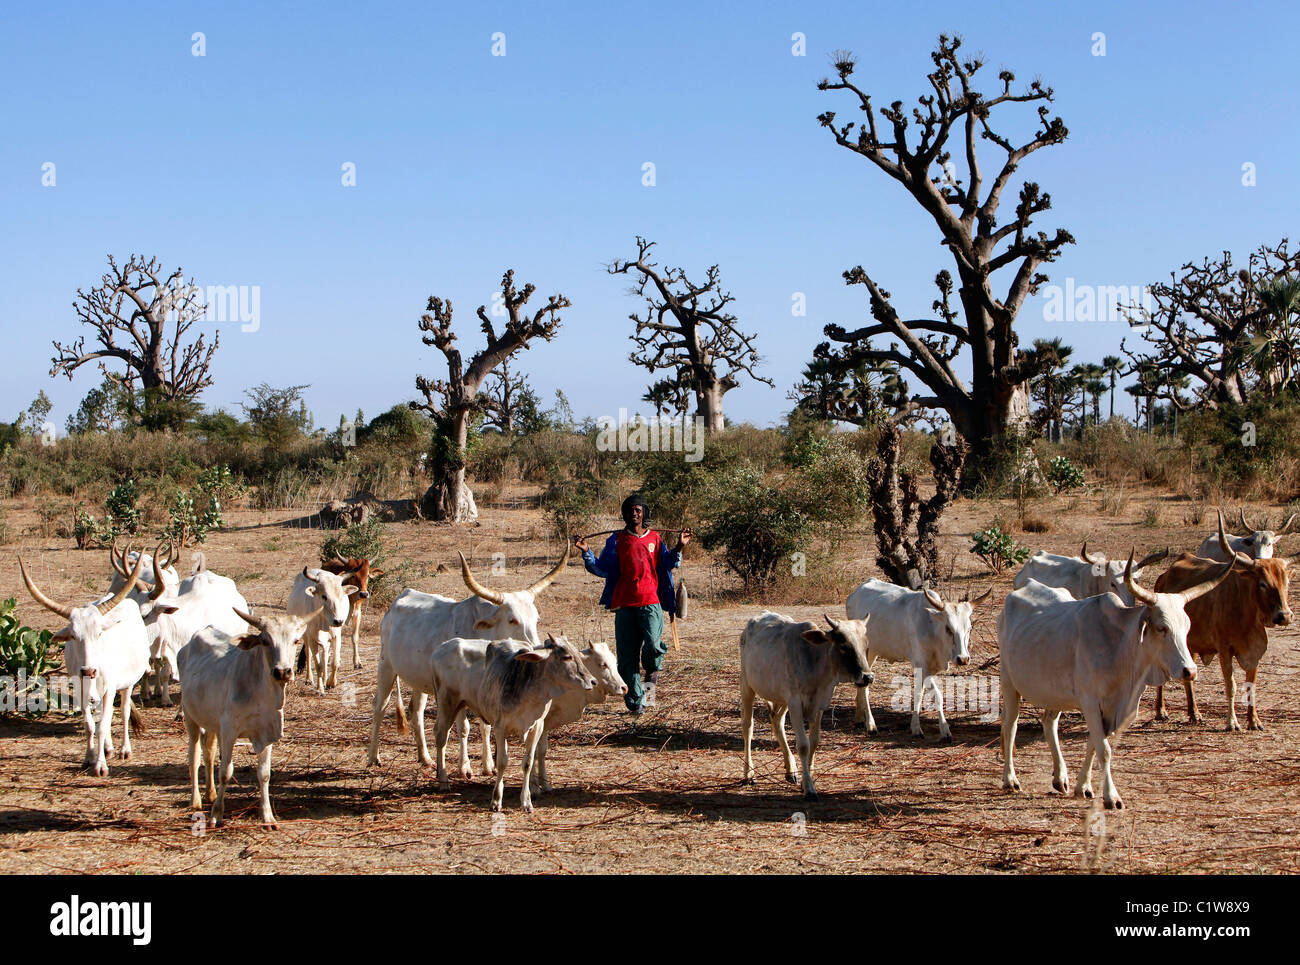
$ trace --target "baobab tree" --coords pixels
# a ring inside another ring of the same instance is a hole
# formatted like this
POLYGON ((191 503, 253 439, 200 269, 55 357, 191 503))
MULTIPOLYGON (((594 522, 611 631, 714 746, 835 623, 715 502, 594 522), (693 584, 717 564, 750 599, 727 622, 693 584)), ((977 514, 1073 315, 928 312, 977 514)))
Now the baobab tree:
MULTIPOLYGON (((738 386, 741 373, 772 387, 774 382, 753 372, 760 359, 753 345, 754 336, 742 332, 734 315, 724 310, 735 298, 722 289, 718 265, 709 267, 702 285, 691 281, 683 268, 661 268, 648 258, 655 243, 637 236, 638 255, 635 261, 615 261, 607 267, 610 274, 630 274, 637 280, 630 292, 645 299, 647 307, 644 316, 632 312, 629 317, 637 326, 631 337, 637 346, 628 358, 650 372, 671 371, 676 390, 694 392, 698 413, 709 431, 718 431, 724 427, 723 396, 738 386)), ((659 398, 673 398, 673 388, 661 389, 659 398)))
POLYGON ((73 306, 82 324, 92 327, 98 347, 87 350, 84 334, 67 346, 55 340, 50 377, 65 374, 70 380, 77 368, 97 360, 105 377, 121 383, 129 397, 135 380, 139 380, 145 401, 141 420, 150 428, 172 427, 196 406, 197 396, 213 382, 209 369, 219 342, 219 333, 214 331, 210 346, 202 334, 187 343, 187 332, 207 314, 202 292, 190 280, 185 282, 181 267, 166 275, 158 259, 134 255, 121 267, 110 254, 108 272, 104 274, 99 285, 86 292, 79 288, 73 306), (125 374, 110 373, 105 360, 116 359, 125 364, 125 374))
POLYGON ((421 510, 425 516, 433 520, 464 521, 476 515, 469 489, 465 484, 466 446, 471 416, 484 408, 484 398, 478 393, 489 373, 535 339, 551 341, 562 323, 558 313, 572 303, 558 292, 530 316, 524 307, 536 289, 532 283, 517 291, 512 268, 503 275, 501 291, 507 321, 499 335, 484 305, 476 310, 487 344, 466 363, 455 343, 457 336, 452 330, 452 302, 431 295, 419 324, 424 344, 438 348, 446 358, 448 374, 446 379, 429 380, 423 376, 416 377, 416 388, 424 397, 424 402, 410 401, 410 408, 427 412, 435 421, 434 445, 431 460, 432 483, 422 498, 421 510))
POLYGON ((1274 295, 1278 279, 1300 268, 1300 252, 1289 253, 1287 238, 1274 246, 1263 245, 1249 256, 1245 266, 1234 270, 1231 251, 1198 263, 1188 262, 1170 274, 1170 281, 1147 287, 1153 307, 1127 306, 1125 312, 1131 325, 1141 330, 1143 342, 1130 351, 1123 341, 1120 348, 1135 366, 1147 364, 1161 371, 1189 376, 1199 402, 1212 409, 1246 402, 1253 391, 1262 386, 1268 397, 1291 379, 1292 361, 1300 351, 1292 322, 1285 313, 1280 319, 1274 295))
POLYGON ((1039 268, 1056 260, 1062 248, 1075 241, 1069 231, 1058 228, 1053 235, 1032 229, 1035 217, 1051 208, 1051 197, 1032 181, 1022 183, 1012 217, 999 226, 998 216, 1003 196, 1020 166, 1037 150, 1063 142, 1069 134, 1061 118, 1048 116, 1053 90, 1034 79, 1023 92, 1013 92, 1014 74, 1005 68, 998 73, 999 89, 988 96, 975 88, 982 57, 959 58, 960 38, 941 35, 931 58, 935 69, 927 75, 928 90, 909 113, 900 100, 880 109, 852 79, 857 61, 848 51, 832 55, 838 80, 822 79, 818 90, 849 92, 862 121, 839 124, 833 111, 817 117, 839 146, 864 158, 903 187, 939 228, 942 241, 954 263, 956 279, 945 269, 934 278, 940 296, 931 306, 938 317, 905 319, 893 305, 890 293, 860 265, 843 273, 847 284, 866 287, 873 324, 852 330, 834 324, 826 326, 826 337, 844 347, 837 354, 849 366, 861 361, 891 362, 915 376, 929 393, 909 399, 908 406, 943 409, 970 444, 976 462, 994 450, 996 439, 1029 419, 1029 382, 1049 364, 1041 355, 1019 350, 1013 324, 1026 299, 1048 279, 1039 268), (1037 105, 1037 130, 1019 143, 993 127, 994 110, 1020 104, 1037 105), (1000 165, 989 181, 976 153, 981 140, 1001 150, 1000 165), (969 350, 971 376, 969 385, 953 365, 964 348, 969 350), (994 278, 1002 269, 1011 269, 1010 281, 996 293, 994 278), (954 288, 960 305, 950 304, 954 288))

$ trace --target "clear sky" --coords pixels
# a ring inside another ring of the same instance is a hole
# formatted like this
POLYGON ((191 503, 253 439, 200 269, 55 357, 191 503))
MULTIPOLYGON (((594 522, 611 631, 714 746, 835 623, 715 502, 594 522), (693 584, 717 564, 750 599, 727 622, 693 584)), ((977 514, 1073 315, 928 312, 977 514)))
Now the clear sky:
MULTIPOLYGON (((610 259, 634 255, 637 233, 657 241, 660 258, 700 274, 716 262, 777 388, 747 382, 725 398, 728 417, 772 425, 790 405, 785 396, 828 321, 856 327, 868 318, 863 288, 845 288, 840 272, 860 263, 888 290, 905 318, 929 312, 935 271, 950 266, 932 225, 899 187, 864 160, 836 147, 814 118, 825 109, 856 113, 844 96, 815 90, 836 47, 858 54, 857 80, 881 104, 922 94, 936 35, 955 31, 986 58, 986 89, 1003 66, 1052 86, 1070 138, 1033 156, 1020 169, 1053 196, 1040 228, 1067 227, 1078 240, 1049 271, 1055 284, 1135 286, 1161 278, 1184 261, 1230 249, 1236 256, 1289 234, 1300 211, 1300 130, 1295 122, 1297 10, 1288 3, 856 3, 827 4, 187 3, 6 4, 0 18, 0 266, 5 379, 0 380, 0 418, 12 419, 43 387, 54 400, 58 427, 100 376, 88 365, 72 381, 48 379, 51 340, 80 334, 71 303, 77 288, 98 282, 110 253, 155 255, 206 285, 258 286, 262 313, 255 333, 225 324, 207 405, 235 406, 248 386, 301 384, 320 425, 363 407, 368 416, 414 396, 415 374, 445 375, 441 354, 420 344, 416 323, 430 293, 452 298, 465 354, 482 344, 473 309, 490 301, 504 269, 572 300, 559 336, 519 359, 547 402, 562 387, 580 418, 637 408, 648 377, 629 363, 628 281, 603 272, 610 259), (792 293, 806 293, 807 316, 791 316, 792 293), (341 185, 341 165, 355 164, 356 187, 341 185), (806 57, 791 54, 795 32, 806 35, 806 57), (655 164, 656 185, 642 186, 643 163, 655 164), (505 34, 505 56, 492 56, 494 32, 505 34), (205 57, 192 56, 194 32, 204 33, 205 57), (55 186, 42 186, 44 163, 55 163, 55 186), (1256 186, 1242 185, 1244 163, 1255 165, 1256 186)), ((1041 297, 1021 312, 1021 341, 1060 334, 1081 362, 1117 352, 1123 322, 1045 322, 1041 297)), ((1022 110, 1011 129, 1026 132, 1034 120, 1022 110)))

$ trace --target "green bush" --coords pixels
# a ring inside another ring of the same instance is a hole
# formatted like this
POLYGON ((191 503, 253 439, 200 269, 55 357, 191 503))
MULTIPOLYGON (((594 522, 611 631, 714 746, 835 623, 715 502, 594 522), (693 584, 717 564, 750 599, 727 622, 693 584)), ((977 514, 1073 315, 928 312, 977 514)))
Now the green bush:
POLYGON ((1019 565, 1029 557, 1031 550, 1016 543, 1011 536, 996 526, 992 526, 987 529, 975 534, 970 551, 979 557, 996 573, 1002 573, 1008 565, 1019 565))
POLYGON ((1051 460, 1046 478, 1057 494, 1082 488, 1085 482, 1083 470, 1077 466, 1064 456, 1058 456, 1051 460))
POLYGON ((779 567, 789 563, 793 554, 806 548, 812 528, 812 521, 789 493, 766 482, 755 468, 749 467, 735 473, 727 480, 725 501, 716 514, 700 531, 701 544, 710 552, 720 550, 724 564, 739 576, 749 588, 771 584, 779 567))
POLYGON ((58 666, 56 648, 52 647, 52 632, 48 630, 37 630, 21 625, 16 615, 16 599, 12 597, 0 602, 0 675, 9 679, 0 684, 0 712, 11 712, 19 705, 25 705, 27 716, 40 716, 49 705, 48 677, 58 666), (21 693, 18 689, 20 670, 24 676, 21 693))
POLYGON ((119 535, 134 535, 138 532, 140 524, 140 515, 137 505, 137 493, 134 480, 129 479, 114 488, 105 501, 106 521, 110 532, 110 539, 119 535))

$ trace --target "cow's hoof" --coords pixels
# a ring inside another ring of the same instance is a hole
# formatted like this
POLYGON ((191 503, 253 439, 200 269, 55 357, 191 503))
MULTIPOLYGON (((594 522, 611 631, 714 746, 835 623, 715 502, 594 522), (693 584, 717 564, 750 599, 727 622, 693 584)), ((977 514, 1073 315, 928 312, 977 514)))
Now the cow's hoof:
POLYGON ((108 777, 109 771, 107 764, 103 762, 98 762, 94 764, 93 769, 94 776, 99 777, 108 777))
POLYGON ((438 785, 438 790, 443 793, 451 791, 451 786, 449 782, 440 782, 438 785))
POLYGON ((746 775, 742 780, 742 785, 748 786, 752 786, 756 783, 755 778, 751 775, 746 775))
POLYGON ((1225 728, 1226 731, 1231 732, 1235 731, 1238 732, 1242 729, 1238 721, 1234 720, 1229 721, 1225 728))
POLYGON ((1076 788, 1074 793, 1076 797, 1091 800, 1094 796, 1094 792, 1090 785, 1084 785, 1076 788))
POLYGON ((878 734, 878 728, 873 722, 867 729, 868 735, 873 736, 878 734))
POLYGON ((363 664, 358 661, 353 663, 353 669, 356 670, 363 669, 363 664))
POLYGON ((1063 794, 1069 794, 1069 786, 1068 779, 1064 778, 1053 778, 1052 784, 1053 790, 1063 794))
POLYGON ((787 772, 785 775, 785 780, 789 783, 795 784, 800 783, 800 781, 797 775, 791 772, 787 772))
POLYGON ((1205 720, 1204 716, 1198 713, 1194 715, 1189 714, 1187 723, 1196 725, 1203 724, 1205 720))
POLYGON ((1169 717, 1168 713, 1164 712, 1157 712, 1154 716, 1153 720, 1160 721, 1168 721, 1169 717))
POLYGON ((1017 792, 1021 790, 1021 786, 1018 780, 1012 777, 1010 780, 1004 780, 1004 789, 1017 792))
POLYGON ((1124 805, 1122 800, 1123 799, 1117 796, 1112 800, 1103 800, 1104 807, 1107 809, 1123 809, 1124 805))
POLYGON ((464 768, 460 770, 460 775, 463 780, 470 780, 474 778, 474 771, 470 768, 464 768))
POLYGON ((125 761, 131 759, 132 753, 129 749, 125 749, 120 752, 118 756, 119 760, 125 761))
POLYGON ((953 741, 953 737, 950 731, 941 734, 940 739, 940 743, 950 743, 953 741))
POLYGON ((418 763, 423 767, 428 767, 432 766, 434 762, 430 756, 424 755, 426 756, 417 756, 418 763))
POLYGON ((807 801, 816 801, 820 799, 817 791, 814 790, 810 791, 805 791, 802 798, 807 801))
POLYGON ((1265 729, 1261 722, 1257 720, 1248 723, 1247 729, 1253 731, 1262 731, 1265 729))
POLYGON ((910 730, 910 735, 915 738, 919 738, 923 737, 923 732, 921 728, 917 727, 910 730))

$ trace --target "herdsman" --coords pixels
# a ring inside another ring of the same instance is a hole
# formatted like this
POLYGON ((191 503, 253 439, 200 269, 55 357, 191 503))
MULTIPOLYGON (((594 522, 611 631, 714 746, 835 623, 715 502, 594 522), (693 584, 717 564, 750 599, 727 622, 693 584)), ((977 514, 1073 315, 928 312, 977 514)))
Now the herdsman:
POLYGON ((618 671, 628 688, 624 701, 635 716, 656 705, 657 678, 667 646, 662 640, 665 614, 675 615, 676 605, 671 571, 680 565, 682 548, 691 540, 691 530, 683 530, 677 548, 669 551, 657 532, 649 528, 650 508, 641 494, 633 494, 623 501, 621 512, 627 528, 609 536, 598 560, 582 537, 575 537, 575 546, 581 551, 587 571, 607 581, 599 603, 615 613, 615 637, 618 671), (643 689, 641 671, 646 678, 643 689))

